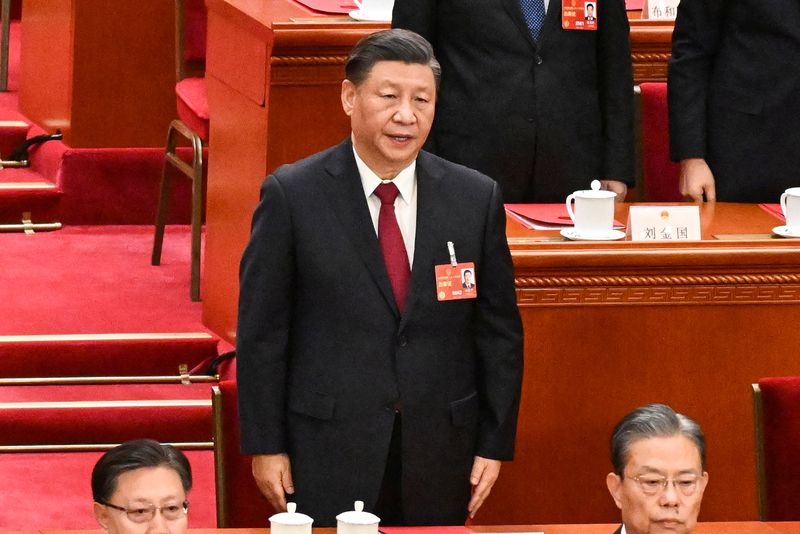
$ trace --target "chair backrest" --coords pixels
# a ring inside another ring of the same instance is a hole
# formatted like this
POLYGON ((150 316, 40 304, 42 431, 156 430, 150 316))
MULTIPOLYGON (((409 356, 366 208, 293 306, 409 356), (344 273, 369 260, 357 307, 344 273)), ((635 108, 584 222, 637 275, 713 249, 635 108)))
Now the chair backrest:
POLYGON ((240 452, 240 437, 238 411, 238 399, 236 382, 229 379, 212 388, 212 399, 214 422, 214 444, 217 506, 217 528, 240 528, 265 527, 274 511, 260 492, 253 478, 251 468, 251 457, 240 452))
POLYGON ((669 132, 667 98, 667 83, 641 83, 641 117, 642 139, 643 179, 643 201, 661 201, 666 202, 683 200, 679 190, 679 166, 671 161, 669 155, 669 132))
POLYGON ((176 40, 175 44, 176 56, 176 79, 180 80, 190 76, 201 76, 205 69, 207 26, 207 13, 204 0, 175 0, 175 32, 176 40))
POLYGON ((753 385, 753 392, 756 446, 757 456, 757 471, 760 519, 766 521, 800 521, 800 377, 788 377, 765 378, 753 385))

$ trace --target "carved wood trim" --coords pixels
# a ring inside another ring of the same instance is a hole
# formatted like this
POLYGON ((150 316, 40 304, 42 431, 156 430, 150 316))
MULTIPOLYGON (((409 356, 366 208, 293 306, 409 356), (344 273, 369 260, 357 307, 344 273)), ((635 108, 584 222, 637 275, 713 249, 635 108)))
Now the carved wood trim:
POLYGON ((536 277, 515 277, 515 283, 518 288, 535 287, 604 286, 657 286, 716 285, 791 284, 800 284, 800 274, 716 274, 712 275, 630 275, 616 276, 536 277))
POLYGON ((667 305, 772 304, 778 303, 793 304, 800 303, 800 285, 704 286, 627 287, 584 287, 562 288, 521 288, 517 290, 517 302, 520 307, 527 307, 549 305, 565 306, 606 305, 667 305))
POLYGON ((739 275, 698 275, 616 276, 516 278, 517 300, 520 307, 550 305, 624 305, 735 304, 800 303, 800 274, 743 274, 739 275))
POLYGON ((328 56, 312 55, 310 56, 276 56, 271 58, 271 65, 276 66, 300 66, 323 65, 344 65, 346 62, 346 55, 336 56, 328 56))

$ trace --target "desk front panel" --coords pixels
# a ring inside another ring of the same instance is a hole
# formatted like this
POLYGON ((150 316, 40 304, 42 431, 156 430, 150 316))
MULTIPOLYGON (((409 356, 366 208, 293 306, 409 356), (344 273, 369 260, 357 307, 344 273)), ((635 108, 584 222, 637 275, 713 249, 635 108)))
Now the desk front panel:
MULTIPOLYGON (((619 516, 603 483, 610 466, 608 441, 614 424, 626 413, 642 403, 663 402, 696 419, 707 433, 710 480, 701 518, 708 521, 749 520, 757 518, 754 444, 750 384, 765 376, 800 374, 797 326, 800 322, 800 242, 788 240, 713 241, 713 236, 731 232, 769 235, 769 229, 779 222, 754 205, 719 205, 704 214, 706 241, 686 244, 535 242, 549 233, 526 230, 509 220, 509 234, 515 265, 518 300, 525 327, 525 373, 516 462, 506 466, 493 494, 478 518, 480 523, 579 522, 608 522, 619 516)), ((627 220, 624 206, 616 218, 627 220)))

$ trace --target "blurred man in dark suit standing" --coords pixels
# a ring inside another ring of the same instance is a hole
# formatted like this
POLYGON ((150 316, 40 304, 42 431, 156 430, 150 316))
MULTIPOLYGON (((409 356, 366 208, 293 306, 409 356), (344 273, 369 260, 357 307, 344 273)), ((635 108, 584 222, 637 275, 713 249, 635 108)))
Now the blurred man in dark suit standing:
POLYGON ((614 534, 689 534, 695 527, 708 477, 705 471, 705 442, 703 433, 698 424, 684 415, 675 412, 668 406, 661 404, 650 404, 636 409, 625 416, 614 429, 611 440, 611 458, 614 469, 606 478, 607 486, 622 515, 622 525, 614 534))
POLYGON ((393 26, 417 31, 432 43, 442 68, 440 99, 429 147, 440 156, 478 170, 499 181, 506 202, 562 202, 570 192, 587 188, 592 179, 601 179, 602 187, 616 192, 620 201, 633 181, 633 116, 632 73, 628 23, 624 0, 600 0, 595 3, 591 21, 585 17, 587 0, 542 0, 397 0, 394 5, 393 26))
POLYGON ((796 0, 683 0, 679 5, 672 43, 672 57, 669 63, 669 102, 671 158, 680 162, 680 192, 695 201, 712 200, 747 202, 776 202, 786 188, 800 185, 800 11, 800 3, 796 0))

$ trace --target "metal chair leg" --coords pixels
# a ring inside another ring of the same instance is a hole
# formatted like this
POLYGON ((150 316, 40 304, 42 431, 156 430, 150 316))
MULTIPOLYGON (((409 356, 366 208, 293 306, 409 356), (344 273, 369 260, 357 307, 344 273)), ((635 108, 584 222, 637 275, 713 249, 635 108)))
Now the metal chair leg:
POLYGON ((151 264, 155 266, 160 265, 165 225, 170 193, 170 170, 171 164, 170 157, 175 151, 175 145, 174 134, 176 130, 173 121, 168 130, 167 138, 165 146, 165 160, 163 165, 155 225, 155 231, 154 240, 151 258, 151 264))
POLYGON ((194 173, 192 185, 191 246, 191 279, 190 296, 192 301, 200 301, 201 261, 201 235, 203 200, 203 151, 202 140, 196 135, 191 138, 193 151, 193 166, 194 173))
POLYGON ((152 265, 159 265, 160 261, 170 188, 170 179, 169 167, 173 167, 192 180, 191 249, 191 270, 190 297, 192 301, 200 301, 201 259, 201 241, 203 198, 203 142, 199 135, 180 120, 176 120, 171 123, 168 133, 165 154, 165 159, 160 191, 158 209, 156 218, 153 251, 151 261, 152 265), (179 133, 189 141, 193 152, 192 165, 189 165, 177 156, 175 142, 175 133, 179 133))

